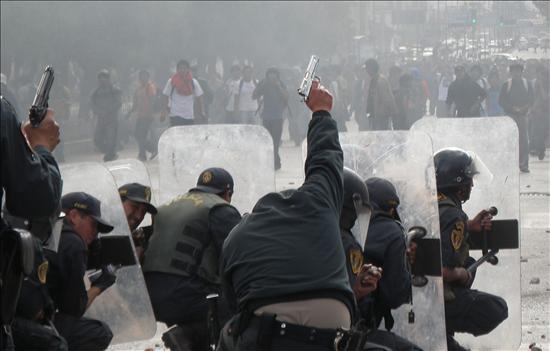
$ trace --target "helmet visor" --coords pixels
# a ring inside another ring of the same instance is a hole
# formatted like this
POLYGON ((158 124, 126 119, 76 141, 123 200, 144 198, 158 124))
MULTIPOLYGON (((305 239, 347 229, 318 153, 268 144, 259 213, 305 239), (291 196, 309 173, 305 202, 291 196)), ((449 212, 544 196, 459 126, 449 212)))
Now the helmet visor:
POLYGON ((469 166, 465 170, 465 175, 471 178, 478 184, 483 185, 487 185, 491 183, 493 179, 493 175, 489 169, 481 159, 475 152, 468 151, 468 155, 470 156, 472 161, 469 166))
POLYGON ((364 203, 362 199, 358 194, 353 194, 353 201, 357 218, 351 230, 352 233, 363 249, 364 247, 367 236, 370 220, 372 210, 370 206, 364 203))

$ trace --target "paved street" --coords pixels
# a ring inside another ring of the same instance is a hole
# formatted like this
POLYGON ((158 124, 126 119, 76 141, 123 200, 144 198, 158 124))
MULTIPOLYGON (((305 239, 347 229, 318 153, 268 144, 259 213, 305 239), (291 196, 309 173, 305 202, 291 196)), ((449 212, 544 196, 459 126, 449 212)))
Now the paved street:
MULTIPOLYGON (((550 240, 550 162, 548 157, 542 161, 532 157, 530 164, 531 174, 520 174, 521 230, 521 261, 522 321, 522 344, 519 350, 528 350, 529 344, 536 342, 538 346, 542 346, 543 350, 550 350, 550 240)), ((283 136, 284 141, 281 149, 282 169, 276 173, 276 185, 278 190, 294 187, 302 183, 303 177, 303 170, 301 149, 292 145, 287 136, 283 136)), ((163 350, 160 337, 165 328, 160 323, 157 334, 153 339, 137 343, 112 346, 110 350, 143 350, 150 347, 156 350, 163 350)), ((86 161, 101 161, 101 157, 98 153, 84 154, 80 151, 75 155, 68 153, 67 162, 86 161)), ((146 162, 152 179, 153 188, 158 190, 158 166, 155 160, 146 162)), ((119 153, 120 158, 132 158, 136 156, 136 148, 132 145, 119 153)))

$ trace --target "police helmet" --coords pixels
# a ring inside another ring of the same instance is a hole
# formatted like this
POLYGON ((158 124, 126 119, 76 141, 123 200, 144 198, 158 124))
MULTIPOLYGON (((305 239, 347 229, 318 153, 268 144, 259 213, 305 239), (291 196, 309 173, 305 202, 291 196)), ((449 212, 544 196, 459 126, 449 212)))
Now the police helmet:
POLYGON ((350 230, 359 244, 363 247, 367 235, 371 214, 371 208, 368 190, 361 177, 351 169, 344 167, 344 174, 343 181, 344 189, 343 206, 340 218, 340 226, 344 229, 350 230))
POLYGON ((355 208, 356 204, 361 204, 366 207, 370 207, 370 203, 368 190, 363 180, 357 173, 350 169, 344 166, 344 176, 343 180, 344 190, 344 199, 343 203, 345 208, 355 208))
POLYGON ((437 186, 438 190, 457 188, 464 186, 469 186, 472 184, 474 176, 480 173, 480 169, 482 164, 475 154, 459 148, 446 148, 438 151, 434 156, 434 160, 437 186))

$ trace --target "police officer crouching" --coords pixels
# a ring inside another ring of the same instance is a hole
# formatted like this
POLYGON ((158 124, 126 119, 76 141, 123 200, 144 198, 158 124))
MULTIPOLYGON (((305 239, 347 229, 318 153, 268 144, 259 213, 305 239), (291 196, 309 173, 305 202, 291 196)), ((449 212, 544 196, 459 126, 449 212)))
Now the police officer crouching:
POLYGON ((331 118, 332 98, 329 92, 314 82, 306 104, 313 113, 308 130, 308 153, 305 165, 305 181, 299 189, 266 194, 256 204, 251 213, 243 217, 242 221, 233 229, 224 243, 222 263, 222 276, 224 292, 238 312, 225 326, 220 337, 219 350, 301 350, 347 350, 346 344, 351 338, 350 328, 352 324, 355 307, 354 295, 348 280, 345 258, 340 236, 339 220, 343 194, 343 153, 339 142, 336 122, 331 118))
POLYGON ((142 227, 138 227, 145 217, 146 213, 149 213, 153 216, 157 214, 157 208, 151 204, 151 188, 147 186, 137 183, 130 183, 122 186, 118 189, 120 195, 124 210, 133 239, 137 257, 141 262, 143 257, 143 253, 147 247, 149 238, 152 234, 152 226, 142 227))
POLYGON ((370 306, 366 318, 373 321, 373 330, 369 335, 369 341, 373 341, 389 347, 393 350, 420 350, 420 348, 409 341, 391 332, 395 323, 391 311, 410 301, 411 297, 411 276, 407 266, 407 257, 411 264, 414 260, 414 251, 409 253, 406 243, 405 234, 398 211, 400 200, 395 187, 391 182, 383 178, 371 177, 365 183, 368 189, 373 211, 364 250, 365 260, 370 263, 382 268, 384 272, 377 289, 371 296, 370 306), (383 319, 386 331, 378 329, 383 319))
POLYGON ((469 333, 477 336, 489 333, 508 317, 508 309, 505 300, 497 296, 471 289, 476 272, 471 273, 467 269, 475 260, 469 256, 468 236, 478 234, 484 230, 491 230, 491 214, 486 210, 480 211, 474 219, 470 220, 462 208, 462 203, 466 202, 470 197, 474 176, 480 173, 482 165, 479 159, 472 153, 456 148, 449 148, 441 150, 434 155, 434 160, 437 186, 441 236, 442 270, 444 285, 445 313, 447 336, 447 350, 466 350, 453 339, 455 332, 469 333))
POLYGON ((116 277, 113 272, 109 271, 106 267, 102 268, 101 274, 92 281, 90 289, 86 291, 84 277, 87 268, 88 254, 88 246, 97 239, 98 233, 109 233, 114 227, 101 218, 100 201, 94 197, 84 192, 75 192, 64 195, 61 200, 62 209, 66 214, 57 253, 50 251, 46 252, 50 267, 47 277, 47 284, 57 310, 54 317, 54 324, 60 335, 66 339, 70 351, 89 350, 102 350, 108 347, 113 335, 109 327, 104 322, 83 317, 83 315, 93 302, 95 298, 108 288, 115 283, 116 277))
MULTIPOLYGON (((153 232, 144 256, 143 271, 156 319, 173 327, 163 335, 164 344, 172 350, 206 350, 208 346, 207 319, 208 307, 206 297, 209 293, 220 293, 219 258, 223 242, 233 227, 240 221, 241 217, 237 209, 230 205, 233 193, 234 183, 230 174, 223 168, 208 168, 200 174, 196 187, 191 189, 186 193, 175 198, 169 203, 159 207, 154 221, 153 232)), ((220 309, 223 315, 223 305, 220 309)))

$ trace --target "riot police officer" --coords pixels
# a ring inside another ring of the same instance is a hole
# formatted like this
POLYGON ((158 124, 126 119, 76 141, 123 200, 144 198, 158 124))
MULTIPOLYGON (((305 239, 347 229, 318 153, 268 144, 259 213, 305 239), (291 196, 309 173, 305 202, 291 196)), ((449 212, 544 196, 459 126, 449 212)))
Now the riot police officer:
MULTIPOLYGON (((47 115, 37 128, 32 127, 29 120, 22 124, 18 121, 15 110, 4 98, 0 96, 1 175, 0 179, 2 191, 0 191, 0 203, 5 192, 6 207, 12 215, 32 220, 38 218, 51 216, 58 209, 62 183, 58 167, 52 153, 59 141, 59 128, 54 119, 52 110, 48 110, 47 115)), ((1 303, 0 322, 1 326, 0 337, 0 348, 9 349, 13 348, 10 332, 10 325, 14 316, 24 271, 29 274, 32 269, 32 263, 23 267, 20 260, 13 259, 21 255, 26 242, 27 250, 32 252, 33 246, 30 236, 26 236, 12 229, 10 225, 2 215, 0 222, 0 278, 1 303)))
POLYGON ((395 189, 389 181, 378 178, 371 178, 364 182, 354 171, 344 168, 344 203, 340 218, 340 228, 347 261, 350 283, 357 299, 359 314, 364 320, 368 329, 367 340, 367 348, 386 347, 392 350, 420 350, 416 345, 390 332, 391 327, 386 331, 378 329, 382 317, 387 316, 393 321, 389 305, 397 307, 408 300, 410 289, 410 277, 405 265, 405 246, 403 229, 393 217, 399 218, 396 209, 399 202, 395 189), (366 242, 364 253, 359 242, 366 242), (395 228, 388 221, 394 224, 395 228))
POLYGON ((54 324, 58 331, 67 341, 70 351, 87 350, 102 350, 108 347, 113 335, 109 327, 101 321, 83 317, 85 312, 99 295, 115 283, 116 274, 105 267, 91 280, 91 287, 86 291, 84 280, 88 259, 88 246, 97 239, 98 233, 107 233, 113 231, 113 226, 104 220, 101 216, 101 204, 99 200, 85 192, 73 192, 63 196, 61 200, 62 209, 66 214, 57 252, 46 251, 50 267, 47 276, 47 284, 57 310, 54 320, 54 324))
POLYGON ((175 198, 170 202, 158 208, 153 227, 153 233, 144 256, 143 271, 156 319, 174 327, 163 335, 164 344, 172 350, 206 350, 208 344, 207 329, 207 314, 208 308, 206 296, 211 293, 219 293, 219 266, 218 262, 223 242, 233 227, 240 221, 241 217, 237 209, 230 205, 233 193, 234 183, 230 174, 224 168, 208 168, 200 174, 196 187, 191 189, 186 193, 175 198))
POLYGON ((120 195, 124 210, 133 239, 137 257, 141 260, 149 239, 152 234, 152 226, 142 227, 138 228, 147 213, 151 214, 153 216, 157 214, 157 208, 151 204, 151 188, 147 186, 137 183, 129 183, 122 186, 118 189, 120 195))
POLYGON ((462 203, 467 202, 474 184, 474 177, 482 171, 483 165, 474 153, 456 148, 446 148, 437 152, 434 157, 438 197, 441 237, 442 265, 442 273, 444 284, 445 312, 447 335, 447 346, 449 350, 465 350, 453 338, 455 332, 469 333, 477 336, 489 333, 508 317, 508 310, 506 302, 500 297, 483 292, 471 289, 475 274, 470 273, 467 268, 475 260, 469 256, 468 236, 479 234, 484 229, 488 231, 491 227, 491 216, 487 210, 481 210, 471 221, 462 208, 462 203))
POLYGON ((339 229, 339 220, 343 194, 343 153, 339 142, 336 122, 331 118, 332 98, 329 92, 314 82, 308 99, 306 103, 313 113, 308 132, 308 153, 305 165, 305 181, 299 189, 266 194, 231 232, 224 243, 222 261, 222 275, 224 292, 238 312, 224 327, 218 349, 223 350, 324 350, 345 349, 343 344, 353 336, 347 331, 351 327, 355 304, 354 294, 349 284, 346 268, 346 262, 339 229))

